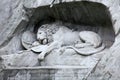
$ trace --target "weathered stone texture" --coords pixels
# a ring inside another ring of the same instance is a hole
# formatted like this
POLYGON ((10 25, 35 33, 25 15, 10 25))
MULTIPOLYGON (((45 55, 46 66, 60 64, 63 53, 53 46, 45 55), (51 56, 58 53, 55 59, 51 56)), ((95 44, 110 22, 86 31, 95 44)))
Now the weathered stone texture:
MULTIPOLYGON (((17 51, 19 51, 23 49, 23 47, 21 47, 21 43, 19 37, 20 39, 21 34, 26 28, 29 29, 26 26, 29 21, 29 16, 31 16, 31 11, 29 15, 26 15, 25 13, 25 9, 22 8, 24 8, 23 5, 27 8, 29 9, 33 9, 38 7, 43 6, 50 4, 51 4, 52 0, 35 0, 37 1, 29 0, 1 0, 0 3, 0 15, 1 13, 0 20, 0 55, 9 54, 11 54, 17 51), (15 48, 12 48, 13 47, 15 48)), ((86 0, 89 1, 96 2, 104 4, 109 10, 111 14, 112 22, 115 33, 117 35, 115 39, 115 41, 112 47, 106 52, 101 59, 98 64, 93 70, 91 75, 86 77, 88 77, 88 80, 119 80, 120 76, 119 74, 120 66, 120 61, 119 63, 120 55, 119 53, 120 47, 119 48, 120 42, 120 10, 120 0, 86 0)), ((59 60, 56 60, 55 62, 53 58, 50 57, 54 54, 50 54, 45 60, 46 62, 43 61, 41 64, 44 65, 52 65, 50 64, 55 63, 57 64, 60 63, 59 60), (49 63, 49 59, 51 60, 49 63), (59 62, 57 63, 56 61, 57 61, 59 62)), ((84 1, 82 0, 63 0, 63 2, 80 1, 84 1)), ((54 59, 58 59, 61 57, 58 57, 59 54, 57 54, 57 58, 54 59)), ((59 0, 58 1, 56 0, 55 3, 59 3, 59 0)), ((69 62, 65 62, 69 64, 70 62, 69 58, 68 61, 69 62)), ((37 62, 37 60, 33 57, 36 61, 34 62, 37 62)), ((64 62, 60 64, 65 64, 64 62)), ((65 60, 63 59, 63 61, 67 61, 65 60)), ((70 55, 71 54, 67 55, 70 56, 70 55)), ((55 79, 58 80, 60 79, 55 79)), ((28 62, 30 62, 29 60, 28 62)), ((62 78, 61 80, 63 80, 62 78)), ((74 80, 73 78, 72 80, 74 80)))
POLYGON ((26 26, 24 26, 25 24, 25 20, 23 23, 23 9, 22 11, 23 6, 22 4, 23 0, 5 0, 3 1, 1 0, 0 7, 1 8, 0 11, 1 16, 0 17, 0 47, 3 47, 9 43, 7 42, 11 42, 9 41, 14 37, 12 36, 17 36, 17 34, 19 34, 23 29, 21 28, 26 26))
POLYGON ((29 69, 23 69, 19 70, 19 69, 10 70, 6 70, 2 71, 5 73, 1 75, 6 76, 2 79, 5 80, 5 79, 8 80, 6 79, 13 80, 68 80, 66 79, 73 80, 80 80, 84 79, 84 76, 87 72, 88 71, 87 68, 79 69, 81 68, 74 69, 76 68, 68 69, 70 68, 61 69, 57 68, 59 69, 42 68, 43 69, 31 69, 33 70, 29 69))

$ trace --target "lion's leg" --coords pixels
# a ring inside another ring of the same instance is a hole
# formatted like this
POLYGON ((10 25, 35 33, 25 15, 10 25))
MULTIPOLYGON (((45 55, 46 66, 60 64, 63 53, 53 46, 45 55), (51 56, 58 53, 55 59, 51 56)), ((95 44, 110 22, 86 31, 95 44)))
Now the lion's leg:
MULTIPOLYGON (((75 44, 75 47, 78 48, 83 48, 88 46, 92 46, 94 45, 90 43, 85 41, 83 43, 82 41, 84 40, 81 40, 81 36, 79 35, 81 42, 82 43, 79 43, 75 44)), ((80 35, 80 32, 79 33, 80 35)))
POLYGON ((54 42, 47 47, 48 48, 43 51, 41 51, 43 52, 39 54, 38 57, 39 60, 43 60, 46 55, 46 54, 50 53, 53 49, 58 48, 58 42, 56 42, 58 41, 54 42))

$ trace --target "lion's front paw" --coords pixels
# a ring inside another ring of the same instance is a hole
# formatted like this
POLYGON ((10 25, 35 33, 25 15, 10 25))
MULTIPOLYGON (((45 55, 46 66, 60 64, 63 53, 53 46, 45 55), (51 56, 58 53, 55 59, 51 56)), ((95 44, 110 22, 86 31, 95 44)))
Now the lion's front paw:
POLYGON ((43 54, 39 54, 38 56, 38 60, 43 60, 44 59, 44 55, 43 54))

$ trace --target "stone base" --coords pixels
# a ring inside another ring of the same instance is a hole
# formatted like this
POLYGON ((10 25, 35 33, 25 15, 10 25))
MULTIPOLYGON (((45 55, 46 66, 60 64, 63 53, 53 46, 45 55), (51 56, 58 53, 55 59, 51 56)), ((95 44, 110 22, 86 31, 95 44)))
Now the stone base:
POLYGON ((22 68, 14 68, 4 69, 2 72, 1 76, 1 80, 82 80, 87 79, 88 75, 89 77, 89 72, 91 72, 91 68, 87 68, 78 66, 53 66, 55 67, 49 66, 45 66, 41 67, 37 67, 31 68, 33 67, 25 68, 26 67, 22 68))

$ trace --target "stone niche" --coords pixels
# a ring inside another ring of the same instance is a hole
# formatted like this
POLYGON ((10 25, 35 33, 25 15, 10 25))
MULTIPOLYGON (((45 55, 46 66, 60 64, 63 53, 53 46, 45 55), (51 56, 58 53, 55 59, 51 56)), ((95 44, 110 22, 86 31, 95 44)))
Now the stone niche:
POLYGON ((29 7, 23 6, 23 20, 18 24, 20 25, 16 25, 16 28, 14 32, 10 32, 15 34, 7 38, 9 39, 7 40, 3 43, 2 44, 3 47, 0 50, 1 53, 4 54, 11 54, 16 53, 16 52, 24 49, 22 45, 21 44, 21 39, 20 39, 23 32, 29 30, 36 34, 36 33, 38 29, 41 25, 50 23, 58 21, 62 21, 64 24, 66 26, 72 29, 80 31, 87 30, 93 31, 97 33, 101 36, 103 41, 106 45, 107 49, 108 48, 114 43, 115 38, 115 34, 112 23, 111 16, 111 15, 107 7, 101 3, 96 2, 84 1, 77 1, 73 2, 65 2, 57 4, 54 4, 51 8, 50 5, 47 5, 35 7, 29 7))
MULTIPOLYGON (((104 5, 100 3, 95 2, 84 1, 80 1, 76 2, 67 2, 56 4, 54 4, 51 8, 50 5, 46 6, 41 6, 34 9, 35 8, 31 9, 35 11, 32 12, 32 16, 29 18, 30 20, 27 27, 29 27, 29 29, 34 26, 34 30, 35 34, 37 30, 42 24, 51 23, 57 21, 61 21, 66 24, 64 25, 72 29, 77 30, 83 31, 84 30, 88 30, 93 31, 97 33, 101 36, 103 41, 103 42, 107 45, 105 46, 109 48, 114 42, 115 38, 115 34, 112 23, 111 19, 111 15, 107 7, 104 5)), ((29 12, 29 9, 28 10, 29 12)))
MULTIPOLYGON (((106 48, 110 48, 114 42, 115 38, 115 34, 112 23, 111 16, 111 15, 107 7, 104 5, 100 3, 87 1, 78 1, 74 2, 65 2, 57 4, 54 4, 51 8, 50 5, 41 6, 33 8, 28 8, 25 6, 24 5, 25 12, 26 10, 25 17, 27 17, 29 21, 28 20, 27 26, 23 27, 24 31, 31 31, 36 34, 39 27, 44 24, 48 24, 53 23, 57 21, 61 21, 65 26, 73 30, 79 31, 90 30, 88 31, 93 31, 99 34, 106 46, 106 48)), ((57 55, 54 53, 50 53, 50 54, 46 56, 45 61, 44 59, 41 63, 40 61, 40 65, 44 66, 55 65, 80 65, 79 63, 83 61, 84 64, 84 60, 85 61, 89 63, 90 60, 88 58, 90 57, 80 57, 79 55, 75 55, 78 56, 78 60, 76 63, 74 62, 76 57, 72 57, 71 54, 61 55, 63 56, 57 55), (63 61, 60 60, 62 59, 63 61), (70 62, 73 61, 72 63, 70 62)), ((100 59, 100 55, 98 59, 97 57, 97 60, 100 59)), ((87 64, 85 64, 88 66, 91 66, 87 64)), ((91 55, 90 58, 92 57, 91 55)))
MULTIPOLYGON (((19 38, 16 38, 16 35, 9 41, 8 46, 7 44, 4 48, 0 49, 0 52, 10 54, 17 53, 17 49, 18 51, 25 50, 21 44, 21 35, 26 31, 31 31, 36 34, 36 33, 38 29, 41 25, 46 24, 52 23, 57 21, 61 21, 65 26, 73 30, 80 31, 86 30, 93 31, 99 34, 106 46, 106 48, 107 48, 111 47, 114 42, 115 38, 115 34, 112 23, 111 16, 111 15, 107 7, 104 5, 100 3, 87 1, 77 1, 75 2, 65 2, 57 4, 54 4, 51 8, 50 5, 40 6, 35 8, 33 7, 29 8, 23 5, 25 14, 23 18, 24 19, 21 23, 25 23, 25 20, 28 19, 27 25, 23 26, 25 25, 22 24, 22 28, 18 28, 21 26, 18 26, 17 30, 16 32, 20 30, 20 31, 22 30, 24 31, 17 35, 17 37, 20 36, 19 38), (15 48, 17 47, 18 49, 15 48)), ((49 64, 51 60, 51 58, 53 62, 55 62, 55 58, 54 60, 52 57, 56 57, 57 60, 57 58, 54 54, 50 55, 47 55, 51 57, 45 58, 47 59, 45 61, 45 64, 43 60, 43 65, 48 64, 49 64)), ((37 58, 34 56, 37 56, 32 54, 31 57, 37 61, 37 58)), ((30 62, 28 59, 26 62, 26 57, 25 59, 26 63, 27 61, 30 62)), ((17 60, 12 60, 15 61, 17 64, 17 61, 17 60)), ((21 53, 21 56, 23 56, 27 54, 22 55, 21 53)), ((59 65, 59 60, 58 61, 57 65, 58 63, 59 65)), ((27 53, 29 52, 25 52, 23 53, 27 53)), ((18 60, 19 62, 21 59, 20 57, 20 60, 18 60)), ((15 55, 17 56, 19 54, 15 55)), ((70 54, 69 57, 71 57, 70 54)), ((15 32, 14 34, 16 34, 15 32)), ((28 55, 27 57, 29 57, 28 55)), ((59 59, 59 55, 58 57, 59 59)), ((17 59, 19 59, 18 57, 17 59)), ((30 60, 32 60, 31 58, 30 60)), ((10 61, 9 59, 8 61, 10 61)), ((79 61, 78 62, 79 64, 79 61)), ((22 66, 22 63, 21 64, 22 66)))
MULTIPOLYGON (((23 20, 20 25, 23 27, 17 26, 16 32, 20 30, 21 31, 22 31, 21 33, 14 36, 13 37, 5 47, 0 49, 1 54, 2 53, 9 54, 18 53, 17 51, 23 51, 25 50, 21 44, 21 36, 25 31, 31 31, 36 34, 38 29, 41 25, 46 24, 52 23, 57 21, 61 21, 65 26, 73 30, 79 31, 90 30, 88 31, 93 31, 99 34, 106 46, 106 48, 110 48, 114 42, 115 38, 115 34, 112 23, 111 16, 111 15, 107 7, 104 5, 100 3, 87 1, 78 1, 74 2, 65 2, 57 4, 54 4, 51 8, 50 5, 40 6, 35 8, 33 7, 29 8, 25 6, 23 6, 23 7, 25 14, 23 18, 25 20, 23 20), (27 25, 24 25, 24 22, 25 24, 27 19, 27 25), (20 36, 19 38, 16 37, 20 36)), ((27 64, 31 62, 32 58, 33 59, 36 61, 32 64, 36 63, 37 59, 37 57, 36 59, 37 54, 34 54, 27 56, 27 54, 20 54, 20 56, 24 56, 26 55, 25 59, 22 59, 23 61, 20 59, 24 57, 22 57, 18 58, 17 54, 16 54, 17 58, 14 59, 11 57, 13 61, 13 62, 18 63, 17 61, 22 62, 21 65, 22 66, 24 61, 25 60, 27 64), (30 60, 28 59, 27 61, 27 58, 31 58, 30 60), (16 60, 17 59, 19 60, 16 60)), ((49 54, 46 58, 41 65, 47 65, 56 64, 55 61, 55 60, 60 58, 60 56, 55 54, 49 54), (55 57, 56 59, 52 58, 55 57), (50 62, 54 61, 53 62, 53 63, 50 62)), ((73 60, 69 60, 67 63, 71 65, 71 64, 69 61, 72 61, 76 59, 73 58, 73 60)), ((7 59, 6 63, 10 62, 11 59, 7 59)), ((61 59, 56 61, 57 63, 58 65, 60 60, 61 61, 62 58, 61 59)), ((83 62, 84 60, 84 58, 89 58, 87 57, 82 57, 83 62)), ((23 52, 26 53, 32 53, 32 51, 30 52, 23 52)), ((67 65, 64 61, 62 62, 66 65, 67 65)), ((71 58, 71 54, 70 56, 69 54, 69 58, 71 58)), ((80 56, 80 58, 78 57, 80 60, 81 61, 80 56)), ((66 56, 68 57, 67 53, 66 56)), ((15 31, 14 34, 16 34, 15 31)), ((89 61, 89 60, 90 59, 86 60, 89 61)), ((80 55, 75 55, 78 56, 80 55)), ((19 67, 18 65, 17 67, 19 67)), ((63 56, 64 58, 64 55, 63 56)), ((79 64, 79 61, 78 62, 79 64)))

